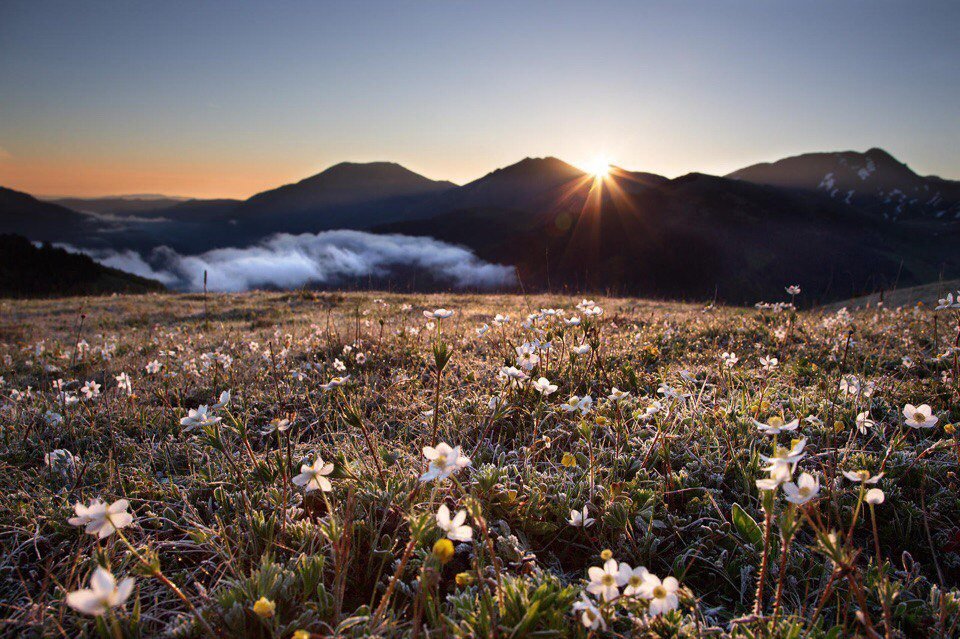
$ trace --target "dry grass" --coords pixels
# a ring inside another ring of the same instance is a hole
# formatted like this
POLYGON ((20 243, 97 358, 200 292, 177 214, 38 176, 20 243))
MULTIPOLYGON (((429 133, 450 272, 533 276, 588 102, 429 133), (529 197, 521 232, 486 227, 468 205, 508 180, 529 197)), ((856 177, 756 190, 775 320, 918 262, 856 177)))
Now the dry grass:
POLYGON ((960 607, 960 443, 951 423, 960 418, 954 356, 955 315, 918 309, 819 314, 702 307, 627 299, 596 299, 604 314, 589 319, 571 298, 467 295, 418 296, 294 292, 99 298, 0 303, 0 356, 3 360, 0 467, 0 631, 11 636, 42 635, 288 637, 300 629, 315 636, 528 637, 604 634, 586 628, 574 606, 605 549, 617 560, 680 580, 677 610, 651 617, 644 596, 597 602, 611 636, 957 636, 960 607), (815 500, 791 508, 781 489, 761 494, 755 481, 767 477, 761 457, 794 437, 806 438, 805 454, 791 474, 812 473, 822 486, 815 500), (84 616, 65 604, 65 593, 84 587, 97 564, 138 579, 131 599, 102 617, 84 616), (101 541, 68 523, 74 502, 129 499, 134 525, 101 541), (518 362, 515 347, 535 339, 553 344, 529 375, 560 386, 545 398, 525 383, 512 388, 497 372, 518 362), (473 462, 446 481, 419 482, 426 465, 421 449, 442 440, 460 448, 473 462), (434 516, 441 503, 467 511, 473 538, 447 557, 434 516), (305 492, 291 479, 319 455, 334 464, 331 493, 305 492), (229 389, 233 395, 219 422, 185 432, 180 418, 229 389), (874 507, 862 502, 866 493, 840 473, 858 469, 879 473, 886 501, 874 507), (908 428, 901 408, 928 403, 939 422, 931 429, 908 428), (53 383, 60 378, 71 396, 89 379, 101 383, 101 396, 67 405, 53 383), (772 437, 755 426, 774 417, 801 420, 797 431, 772 437), (545 314, 523 327, 527 315, 556 307, 585 320, 577 327, 545 314), (439 306, 456 311, 431 331, 421 311, 439 306), (595 402, 590 411, 563 411, 568 396, 590 394, 595 402), (593 526, 572 527, 570 511, 587 505, 593 526), (64 449, 77 458, 45 464, 45 454, 64 449), (132 377, 132 396, 117 387, 121 371, 132 377), (862 392, 846 394, 844 376, 855 376, 862 392), (856 416, 866 410, 874 423, 859 433, 856 416), (322 385, 345 373, 350 381, 329 391, 322 385), (290 430, 270 431, 271 421, 290 419, 290 430), (606 398, 614 386, 630 393, 618 402, 606 398), (777 356, 779 366, 764 371, 762 356, 777 356), (722 352, 737 353, 736 366, 723 366, 722 352), (497 312, 511 316, 502 327, 491 322, 497 312), (593 348, 581 356, 570 349, 585 342, 593 348), (155 374, 144 368, 155 359, 163 365, 155 374))

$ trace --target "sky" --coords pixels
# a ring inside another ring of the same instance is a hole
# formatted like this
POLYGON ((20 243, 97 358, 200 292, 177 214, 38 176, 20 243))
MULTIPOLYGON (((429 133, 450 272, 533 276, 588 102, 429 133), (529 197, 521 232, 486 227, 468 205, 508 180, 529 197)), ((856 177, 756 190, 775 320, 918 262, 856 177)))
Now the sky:
POLYGON ((621 167, 675 176, 692 171, 723 174, 749 164, 812 151, 884 148, 919 172, 960 179, 960 2, 861 0, 543 1, 244 2, 59 2, 4 0, 0 4, 0 185, 44 196, 149 193, 199 197, 241 197, 307 177, 341 161, 393 160, 429 177, 463 183, 528 156, 556 156, 579 166, 602 157, 621 167))

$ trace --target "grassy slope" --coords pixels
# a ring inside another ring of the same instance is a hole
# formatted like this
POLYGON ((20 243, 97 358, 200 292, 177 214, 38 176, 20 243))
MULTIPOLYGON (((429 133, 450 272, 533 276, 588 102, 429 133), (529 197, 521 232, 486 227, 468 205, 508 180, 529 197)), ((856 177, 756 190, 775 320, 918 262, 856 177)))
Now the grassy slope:
MULTIPOLYGON (((915 573, 895 575, 909 608, 899 611, 892 624, 911 635, 934 635, 940 610, 927 603, 932 582, 949 591, 960 583, 960 504, 955 451, 940 425, 960 417, 956 393, 940 378, 951 362, 929 359, 946 345, 932 342, 928 311, 868 312, 851 318, 803 314, 788 328, 786 314, 603 298, 604 315, 589 330, 595 354, 568 360, 568 347, 581 342, 583 331, 548 319, 537 321, 558 351, 536 371, 560 386, 545 402, 530 390, 506 392, 495 371, 516 358, 511 347, 535 336, 519 322, 529 312, 558 305, 573 315, 578 298, 506 296, 255 293, 242 295, 139 296, 0 302, 0 355, 5 357, 3 397, 32 385, 33 398, 2 404, 0 463, 0 613, 9 629, 75 634, 92 623, 63 605, 63 592, 83 585, 97 557, 95 540, 65 523, 75 500, 129 498, 137 525, 125 531, 136 548, 156 550, 162 568, 225 637, 289 636, 297 628, 325 634, 340 621, 354 626, 343 634, 412 635, 414 618, 435 627, 440 613, 465 635, 489 636, 498 594, 504 596, 500 635, 505 636, 531 611, 530 629, 585 635, 570 606, 605 548, 621 561, 678 577, 700 606, 683 597, 682 614, 655 621, 653 629, 717 627, 752 611, 760 555, 752 521, 764 522, 755 480, 765 476, 758 455, 771 453, 770 437, 759 436, 750 418, 819 416, 830 428, 802 423, 808 454, 799 467, 820 477, 824 487, 816 511, 830 529, 847 530, 858 493, 848 480, 827 481, 839 469, 884 469, 887 501, 878 508, 881 553, 899 564, 908 551, 915 573), (442 330, 454 353, 444 373, 436 438, 465 447, 474 464, 451 482, 417 490, 422 446, 432 442, 433 342, 420 310, 440 306, 457 310, 442 330), (463 546, 442 570, 429 551, 439 534, 430 521, 441 499, 456 509, 472 503, 482 512, 491 543, 463 546), (330 544, 325 501, 283 479, 318 454, 335 463, 330 498, 336 520, 350 524, 350 544, 330 544), (178 425, 188 408, 213 403, 225 387, 234 393, 216 439, 178 425), (421 516, 428 522, 375 629, 362 605, 380 603, 411 536, 410 522, 421 516), (601 403, 584 423, 558 408, 571 393, 605 398, 613 385, 632 393, 621 409, 601 403), (855 333, 842 370, 877 384, 872 400, 843 398, 831 409, 849 328, 855 333), (931 404, 942 421, 934 430, 911 431, 887 454, 903 423, 898 410, 906 402, 931 404), (102 397, 63 408, 49 388, 54 378, 65 379, 72 394, 88 378, 104 384, 102 397), (455 575, 490 563, 490 547, 501 567, 482 590, 456 584, 455 575), (44 452, 65 448, 82 459, 72 472, 44 467, 44 452), (290 444, 262 431, 272 419, 294 415, 290 444), (342 392, 323 392, 339 357, 352 377, 342 392), (569 510, 587 505, 596 523, 586 530, 568 525, 569 510), (277 603, 276 616, 266 625, 251 612, 262 595, 277 603), (860 437, 852 424, 867 402, 878 426, 860 437), (93 349, 73 364, 81 301, 86 315, 80 334, 93 349), (500 311, 513 322, 479 337, 474 329, 500 311), (663 382, 692 395, 686 403, 666 401, 657 391, 663 382), (124 370, 133 377, 134 398, 119 392, 113 376, 124 370), (731 372, 720 372, 719 353, 735 351, 741 360, 731 372), (781 367, 771 374, 759 370, 759 356, 778 355, 781 367), (656 399, 670 408, 650 421, 638 416, 656 399), (503 394, 510 412, 491 416, 488 399, 503 394), (416 614, 416 580, 427 583, 425 609, 416 614), (143 367, 156 358, 165 372, 147 376, 143 367), (61 426, 44 422, 46 410, 64 414, 61 426), (96 349, 105 342, 117 345, 106 360, 96 349), (290 453, 290 469, 283 472, 278 450, 290 453), (319 589, 310 573, 323 560, 319 589), (918 364, 908 370, 899 364, 907 354, 918 364), (736 503, 750 516, 732 517, 736 503), (587 440, 581 424, 594 424, 587 440), (567 452, 576 465, 561 464, 567 452)), ((856 599, 842 578, 815 625, 808 622, 831 571, 807 526, 801 529, 787 561, 779 637, 801 609, 808 611, 802 635, 830 627, 856 599)), ((191 621, 183 604, 155 579, 138 577, 141 619, 120 614, 122 628, 149 636, 191 621)), ((852 535, 857 579, 866 586, 871 622, 879 628, 884 617, 865 567, 875 551, 865 513, 852 535)), ((111 536, 100 556, 119 576, 134 572, 136 560, 111 536)), ((763 610, 770 618, 776 578, 768 574, 763 610)), ((632 624, 621 604, 615 627, 628 635, 632 624)), ((850 634, 856 626, 851 614, 838 633, 850 634)))
MULTIPOLYGON (((886 307, 891 308, 914 306, 919 303, 931 308, 935 307, 940 299, 947 293, 951 292, 956 293, 960 288, 960 279, 937 282, 913 287, 902 288, 884 292, 882 300, 886 307)), ((881 293, 877 293, 869 295, 850 299, 823 306, 822 311, 835 311, 841 308, 860 309, 876 306, 881 300, 881 293)))

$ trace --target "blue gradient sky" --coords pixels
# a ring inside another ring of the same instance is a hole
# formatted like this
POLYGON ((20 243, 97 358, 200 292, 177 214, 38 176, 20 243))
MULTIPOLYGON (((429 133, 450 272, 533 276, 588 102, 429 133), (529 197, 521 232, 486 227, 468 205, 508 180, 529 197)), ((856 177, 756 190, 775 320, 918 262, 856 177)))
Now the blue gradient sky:
POLYGON ((883 147, 920 172, 960 178, 960 2, 814 1, 514 2, 402 1, 392 2, 148 3, 46 2, 0 1, 0 185, 45 195, 159 192, 182 195, 243 197, 265 188, 305 177, 339 161, 394 160, 433 178, 464 182, 527 156, 555 155, 577 165, 602 154, 624 167, 675 176, 693 170, 722 174, 753 162, 809 151, 883 147))

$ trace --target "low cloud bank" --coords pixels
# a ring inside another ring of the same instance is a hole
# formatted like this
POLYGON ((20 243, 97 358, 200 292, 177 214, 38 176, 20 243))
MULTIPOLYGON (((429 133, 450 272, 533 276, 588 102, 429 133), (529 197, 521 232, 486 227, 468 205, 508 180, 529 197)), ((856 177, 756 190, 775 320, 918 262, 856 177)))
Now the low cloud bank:
POLYGON ((160 247, 144 255, 132 250, 90 250, 67 246, 71 250, 85 253, 107 266, 157 280, 174 289, 188 291, 202 291, 204 271, 208 271, 208 289, 212 291, 237 292, 260 288, 295 288, 308 285, 331 286, 373 280, 377 282, 413 281, 457 288, 488 289, 512 286, 516 282, 513 267, 484 262, 467 249, 430 238, 398 235, 380 235, 348 230, 336 230, 312 234, 280 234, 272 236, 251 247, 215 249, 198 255, 182 255, 167 247, 160 247))

